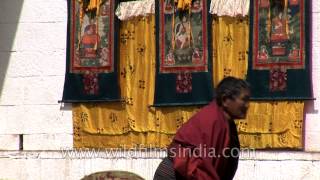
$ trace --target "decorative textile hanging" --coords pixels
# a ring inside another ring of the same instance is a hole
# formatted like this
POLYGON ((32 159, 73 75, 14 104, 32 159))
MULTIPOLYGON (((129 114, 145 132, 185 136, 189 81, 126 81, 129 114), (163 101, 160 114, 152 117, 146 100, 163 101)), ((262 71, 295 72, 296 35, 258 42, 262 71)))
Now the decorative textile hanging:
POLYGON ((141 1, 136 1, 120 2, 115 12, 117 16, 121 21, 128 20, 135 17, 142 16, 147 16, 155 13, 155 0, 139 0, 141 1))
POLYGON ((248 15, 249 11, 250 4, 250 0, 211 0, 210 8, 209 12, 212 14, 215 14, 219 16, 229 16, 234 17, 238 15, 244 16, 248 15))
MULTIPOLYGON (((236 120, 241 147, 245 148, 268 149, 284 148, 297 149, 301 149, 303 146, 303 135, 302 130, 304 125, 303 122, 304 102, 300 101, 260 101, 258 102, 252 101, 251 100, 246 119, 236 120)), ((226 17, 219 17, 214 19, 213 24, 213 33, 214 41, 213 46, 215 62, 214 63, 214 77, 215 87, 225 76, 233 76, 245 79, 248 66, 248 62, 249 32, 249 17, 240 17, 232 18, 224 16, 226 17)))
POLYGON ((188 106, 184 107, 172 107, 154 108, 149 106, 153 104, 154 91, 155 89, 155 73, 156 69, 155 62, 156 47, 155 40, 155 16, 150 16, 146 17, 137 17, 127 21, 121 22, 120 31, 120 59, 119 66, 121 97, 125 98, 123 102, 101 103, 79 103, 73 104, 74 136, 74 147, 99 147, 103 148, 118 147, 128 148, 145 146, 146 147, 166 147, 170 142, 172 137, 178 128, 196 112, 199 107, 188 106))
POLYGON ((156 3, 156 39, 157 44, 156 49, 157 54, 156 89, 154 103, 155 106, 186 105, 207 104, 212 98, 212 84, 211 51, 211 28, 210 17, 207 10, 209 1, 205 0, 199 0, 193 1, 188 10, 184 11, 177 11, 177 5, 174 0, 161 0, 156 3))
MULTIPOLYGON (((155 78, 154 74, 156 70, 155 63, 155 16, 138 17, 121 23, 120 31, 120 58, 119 67, 121 96, 126 101, 109 103, 77 103, 72 105, 74 148, 132 148, 145 147, 149 148, 158 147, 165 148, 170 144, 177 129, 198 111, 202 106, 164 107, 149 107, 153 102, 155 78)), ((303 145, 303 115, 304 103, 289 101, 265 101, 263 102, 251 102, 247 118, 243 120, 236 120, 241 146, 245 148, 288 148, 301 149, 303 145)), ((239 17, 233 18, 225 16, 214 18, 212 25, 214 68, 213 74, 215 85, 226 76, 233 76, 245 79, 248 62, 249 30, 249 17, 239 17)))
POLYGON ((309 1, 303 0, 296 1, 288 0, 279 0, 271 1, 265 0, 257 1, 251 0, 251 24, 249 58, 249 66, 247 80, 252 84, 252 95, 253 99, 311 99, 310 69, 309 48, 310 41, 309 32, 309 1))
POLYGON ((113 101, 119 99, 119 91, 117 73, 117 63, 118 55, 117 50, 118 34, 117 36, 118 23, 114 17, 115 4, 115 0, 68 0, 68 32, 67 55, 67 64, 63 96, 63 102, 75 102, 98 101, 113 101))

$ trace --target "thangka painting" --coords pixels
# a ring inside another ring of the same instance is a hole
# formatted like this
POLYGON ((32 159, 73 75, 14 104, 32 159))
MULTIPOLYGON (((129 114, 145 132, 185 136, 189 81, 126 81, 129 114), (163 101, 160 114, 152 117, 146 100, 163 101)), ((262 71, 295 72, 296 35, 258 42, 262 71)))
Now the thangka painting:
POLYGON ((248 75, 248 80, 251 84, 252 88, 252 95, 253 99, 282 99, 286 100, 295 99, 307 99, 311 98, 310 70, 309 43, 310 45, 309 18, 309 3, 305 0, 251 0, 250 33, 250 51, 248 75))
POLYGON ((96 4, 92 4, 93 1, 87 0, 68 0, 68 32, 67 55, 67 65, 64 90, 63 97, 63 101, 68 102, 95 101, 110 101, 118 99, 119 90, 117 76, 117 70, 116 66, 118 57, 117 48, 117 36, 118 22, 114 14, 116 5, 114 0, 104 0, 96 1, 96 4))
POLYGON ((210 16, 208 10, 209 1, 205 0, 193 0, 189 7, 185 9, 178 9, 175 0, 160 0, 156 2, 156 25, 157 59, 156 87, 155 98, 155 105, 177 105, 200 104, 204 104, 210 101, 212 97, 212 89, 211 46, 211 25, 210 16))

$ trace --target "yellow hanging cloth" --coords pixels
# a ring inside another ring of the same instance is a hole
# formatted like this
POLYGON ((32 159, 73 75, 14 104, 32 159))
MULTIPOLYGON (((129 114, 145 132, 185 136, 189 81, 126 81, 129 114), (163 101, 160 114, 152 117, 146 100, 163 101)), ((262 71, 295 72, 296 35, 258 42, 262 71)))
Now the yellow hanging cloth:
POLYGON ((177 3, 177 6, 178 10, 189 10, 191 6, 192 2, 192 0, 175 0, 175 3, 177 3))
POLYGON ((101 4, 101 0, 90 0, 89 4, 86 10, 86 11, 95 10, 95 8, 98 15, 100 4, 101 4))

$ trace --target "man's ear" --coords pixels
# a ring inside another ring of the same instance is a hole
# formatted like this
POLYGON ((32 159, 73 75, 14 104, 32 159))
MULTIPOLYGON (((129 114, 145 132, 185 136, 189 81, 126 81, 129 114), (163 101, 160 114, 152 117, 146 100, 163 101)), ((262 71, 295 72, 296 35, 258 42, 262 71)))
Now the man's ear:
POLYGON ((224 95, 222 97, 222 107, 227 107, 229 103, 229 100, 228 96, 224 95))

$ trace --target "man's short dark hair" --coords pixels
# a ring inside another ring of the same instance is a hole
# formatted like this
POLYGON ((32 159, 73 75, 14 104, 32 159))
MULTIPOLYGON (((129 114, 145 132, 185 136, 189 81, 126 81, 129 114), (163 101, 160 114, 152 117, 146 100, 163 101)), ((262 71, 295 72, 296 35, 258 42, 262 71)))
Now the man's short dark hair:
POLYGON ((231 98, 231 99, 239 95, 240 95, 241 91, 244 89, 250 90, 250 86, 246 81, 242 79, 229 76, 230 77, 226 77, 222 80, 221 80, 217 86, 216 91, 216 100, 218 105, 222 105, 223 98, 231 98))

